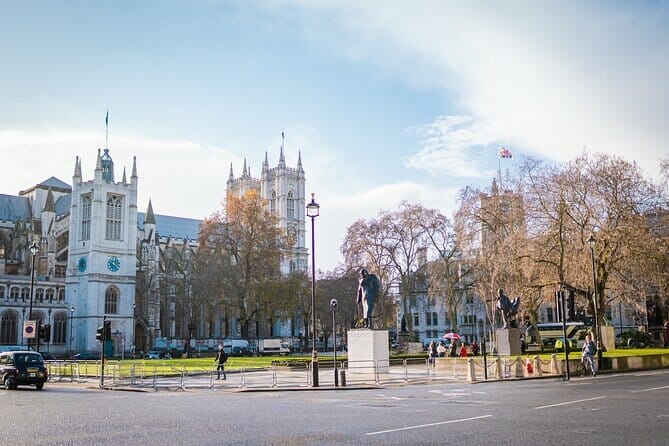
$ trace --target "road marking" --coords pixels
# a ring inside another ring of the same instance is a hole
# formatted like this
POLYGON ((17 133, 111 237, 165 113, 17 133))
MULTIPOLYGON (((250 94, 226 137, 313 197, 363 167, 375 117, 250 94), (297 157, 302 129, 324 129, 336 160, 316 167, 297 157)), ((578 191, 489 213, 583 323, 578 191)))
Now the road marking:
POLYGON ((630 393, 634 393, 645 392, 649 391, 665 389, 669 388, 669 385, 665 386, 663 386, 645 389, 630 391, 630 393))
POLYGON ((381 434, 415 429, 434 426, 447 424, 458 423, 464 421, 471 421, 491 417, 491 413, 490 415, 485 415, 469 418, 439 422, 406 427, 367 433, 368 436, 381 434))
POLYGON ((556 407, 561 406, 578 403, 588 401, 598 400, 599 399, 606 398, 606 396, 601 396, 599 397, 598 397, 583 399, 571 401, 560 403, 549 405, 535 407, 535 409, 540 409, 556 407))

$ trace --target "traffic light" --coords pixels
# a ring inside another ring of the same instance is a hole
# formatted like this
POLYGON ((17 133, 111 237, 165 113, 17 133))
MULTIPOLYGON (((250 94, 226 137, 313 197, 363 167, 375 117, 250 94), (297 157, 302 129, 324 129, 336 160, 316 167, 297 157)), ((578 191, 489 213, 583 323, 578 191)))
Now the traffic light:
POLYGON ((44 340, 48 342, 50 341, 51 328, 50 324, 46 324, 44 327, 44 340))
POLYGON ((104 330, 105 330, 104 326, 101 326, 96 329, 96 340, 101 341, 101 342, 104 341, 104 330))
POLYGON ((45 326, 41 324, 39 324, 38 329, 38 338, 41 340, 45 340, 45 326))
POLYGON ((104 324, 104 340, 111 340, 111 322, 109 321, 105 321, 104 324))

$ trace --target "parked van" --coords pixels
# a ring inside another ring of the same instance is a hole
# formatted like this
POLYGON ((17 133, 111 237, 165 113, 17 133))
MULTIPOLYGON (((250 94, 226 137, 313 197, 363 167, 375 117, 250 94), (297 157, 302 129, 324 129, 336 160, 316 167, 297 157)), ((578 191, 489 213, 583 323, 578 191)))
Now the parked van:
POLYGON ((235 356, 249 356, 252 354, 248 340, 240 339, 224 339, 222 343, 223 349, 228 355, 235 356))
POLYGON ((290 353, 290 348, 288 343, 284 342, 280 339, 258 339, 258 355, 286 355, 290 353))

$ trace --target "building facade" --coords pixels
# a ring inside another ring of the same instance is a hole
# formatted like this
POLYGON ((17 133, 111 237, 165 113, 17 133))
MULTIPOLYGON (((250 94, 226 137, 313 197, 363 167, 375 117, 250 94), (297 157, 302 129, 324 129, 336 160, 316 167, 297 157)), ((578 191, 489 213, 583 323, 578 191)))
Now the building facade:
MULTIPOLYGON (((104 317, 111 322, 112 338, 105 347, 106 354, 118 355, 158 347, 182 348, 178 342, 188 329, 198 341, 240 335, 236 321, 215 308, 206 308, 198 315, 196 327, 187 327, 179 305, 179 294, 188 292, 187 277, 175 275, 173 266, 178 263, 181 271, 186 270, 197 249, 197 239, 201 220, 155 214, 150 199, 145 212, 138 212, 137 194, 139 182, 136 160, 132 160, 129 181, 124 167, 120 181, 116 179, 115 165, 108 149, 98 152, 92 179, 85 179, 81 158, 76 157, 71 186, 53 177, 15 195, 0 195, 0 345, 29 345, 23 334, 23 323, 29 320, 32 305, 32 319, 51 328, 48 339, 41 340, 40 351, 61 354, 78 351, 98 352, 103 348, 94 336, 104 317), (38 247, 35 256, 29 251, 32 244, 38 247)), ((235 178, 231 169, 227 184, 227 191, 240 194, 251 188, 259 190, 271 210, 279 218, 279 225, 295 238, 295 245, 282 262, 283 272, 308 269, 308 252, 305 246, 305 177, 300 154, 296 168, 286 166, 282 144, 277 166, 270 168, 266 153, 260 178, 254 178, 245 162, 241 177, 235 178)), ((290 335, 293 330, 290 321, 273 325, 274 335, 290 335)), ((32 348, 37 347, 37 340, 29 342, 32 348)))

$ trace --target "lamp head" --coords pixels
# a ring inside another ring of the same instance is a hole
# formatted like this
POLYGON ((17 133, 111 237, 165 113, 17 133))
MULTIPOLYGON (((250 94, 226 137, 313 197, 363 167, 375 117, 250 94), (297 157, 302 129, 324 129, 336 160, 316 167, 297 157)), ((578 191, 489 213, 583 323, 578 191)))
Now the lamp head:
POLYGON ((320 208, 319 204, 315 202, 315 193, 311 193, 312 198, 310 203, 306 206, 307 210, 307 216, 313 218, 318 217, 319 215, 319 208, 320 208))
POLYGON ((595 235, 591 233, 590 236, 587 241, 591 249, 594 249, 595 244, 596 240, 594 236, 595 235))
POLYGON ((70 308, 70 312, 73 313, 74 312, 74 308, 72 305, 70 308))
POLYGON ((330 304, 330 306, 334 309, 336 309, 337 305, 337 300, 335 299, 331 299, 330 304))
POLYGON ((29 248, 32 255, 34 256, 38 253, 39 249, 38 245, 34 242, 30 245, 30 247, 29 248))

